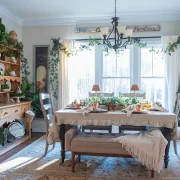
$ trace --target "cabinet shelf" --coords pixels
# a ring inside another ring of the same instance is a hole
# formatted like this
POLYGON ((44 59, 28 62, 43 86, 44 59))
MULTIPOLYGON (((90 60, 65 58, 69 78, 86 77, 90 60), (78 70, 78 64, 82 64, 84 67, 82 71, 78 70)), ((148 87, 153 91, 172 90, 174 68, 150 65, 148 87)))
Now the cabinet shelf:
POLYGON ((10 81, 15 81, 20 82, 20 77, 12 76, 0 76, 0 80, 5 80, 3 79, 10 81))
POLYGON ((5 92, 1 91, 0 90, 0 94, 10 93, 14 93, 14 91, 5 92))
POLYGON ((12 65, 19 66, 19 64, 15 63, 2 60, 0 60, 0 63, 8 64, 12 65))

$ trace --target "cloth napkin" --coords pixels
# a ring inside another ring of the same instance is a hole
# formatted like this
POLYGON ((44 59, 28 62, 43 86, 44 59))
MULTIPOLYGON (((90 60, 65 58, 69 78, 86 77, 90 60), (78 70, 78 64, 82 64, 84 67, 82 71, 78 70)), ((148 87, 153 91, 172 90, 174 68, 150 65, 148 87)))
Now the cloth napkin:
POLYGON ((159 110, 161 112, 168 112, 168 110, 162 107, 155 103, 154 102, 152 109, 159 110))
MULTIPOLYGON (((137 111, 136 108, 137 104, 132 104, 134 105, 130 105, 125 109, 121 110, 122 112, 126 112, 128 117, 135 111, 137 111)), ((148 114, 152 114, 154 112, 146 111, 148 110, 143 110, 143 112, 148 114)))
POLYGON ((93 111, 93 102, 91 102, 87 104, 84 108, 76 110, 78 111, 76 112, 82 112, 83 113, 83 117, 84 116, 88 113, 92 111, 93 111))

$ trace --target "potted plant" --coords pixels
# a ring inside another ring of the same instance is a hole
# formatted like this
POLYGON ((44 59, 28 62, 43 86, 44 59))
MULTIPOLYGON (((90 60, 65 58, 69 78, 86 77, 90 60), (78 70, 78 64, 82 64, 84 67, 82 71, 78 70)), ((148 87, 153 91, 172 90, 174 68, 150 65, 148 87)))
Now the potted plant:
POLYGON ((115 108, 118 101, 118 97, 110 97, 109 100, 110 100, 110 104, 112 108, 113 112, 114 111, 114 107, 115 108))
POLYGON ((5 92, 11 91, 10 90, 10 88, 8 84, 5 84, 1 85, 1 90, 5 92))

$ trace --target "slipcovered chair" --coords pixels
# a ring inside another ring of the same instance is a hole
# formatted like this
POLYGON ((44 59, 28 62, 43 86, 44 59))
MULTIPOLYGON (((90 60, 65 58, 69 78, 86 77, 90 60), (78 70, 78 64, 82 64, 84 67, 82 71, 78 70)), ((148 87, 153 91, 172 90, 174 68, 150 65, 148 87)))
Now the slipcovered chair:
MULTIPOLYGON (((83 133, 87 128, 88 131, 89 129, 91 133, 93 130, 107 130, 110 134, 112 131, 112 126, 100 126, 88 125, 84 125, 83 127, 82 125, 82 129, 83 133)), ((93 97, 96 96, 101 97, 103 95, 105 97, 110 97, 114 96, 114 92, 110 93, 101 93, 103 92, 99 93, 93 93, 89 92, 89 97, 93 97)))

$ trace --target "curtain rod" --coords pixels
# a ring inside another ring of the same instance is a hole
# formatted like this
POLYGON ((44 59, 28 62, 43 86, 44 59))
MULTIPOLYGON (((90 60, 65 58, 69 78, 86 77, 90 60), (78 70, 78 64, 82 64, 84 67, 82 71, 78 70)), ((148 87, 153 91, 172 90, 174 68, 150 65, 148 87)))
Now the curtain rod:
MULTIPOLYGON (((148 39, 161 38, 161 36, 154 36, 150 37, 133 37, 130 39, 148 39)), ((90 39, 73 39, 71 40, 80 41, 85 41, 90 39)), ((93 38, 96 40, 103 40, 100 38, 93 38)), ((115 38, 108 38, 113 40, 115 38)), ((126 39, 128 38, 124 38, 122 39, 126 39)))

